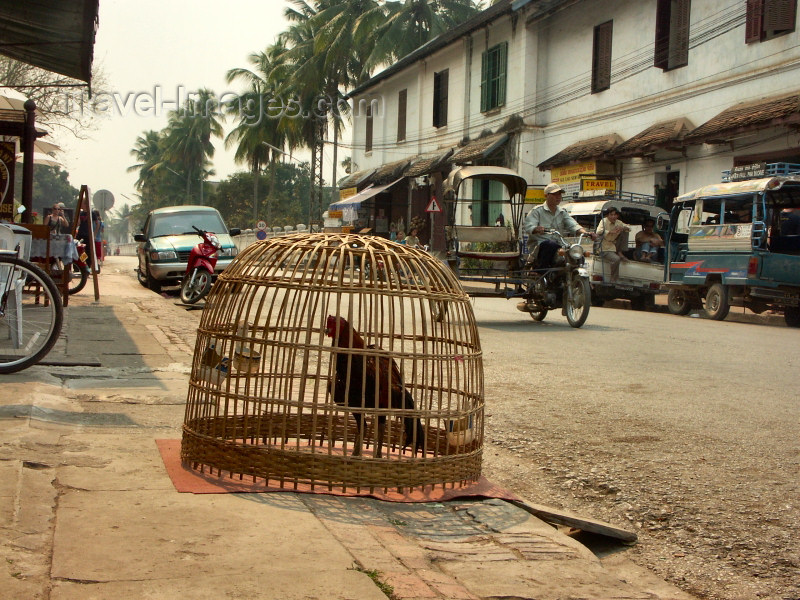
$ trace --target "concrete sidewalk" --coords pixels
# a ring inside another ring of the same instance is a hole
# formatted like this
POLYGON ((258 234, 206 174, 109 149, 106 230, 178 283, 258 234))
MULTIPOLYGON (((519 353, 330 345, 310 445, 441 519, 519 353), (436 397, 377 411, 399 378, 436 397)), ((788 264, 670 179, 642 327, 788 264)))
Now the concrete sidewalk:
POLYGON ((90 287, 70 299, 63 336, 44 364, 1 378, 0 413, 0 551, 3 561, 0 579, 3 598, 181 598, 370 599, 583 598, 686 598, 690 597, 624 560, 624 550, 602 562, 582 544, 522 509, 499 499, 426 504, 393 504, 370 499, 284 493, 264 494, 181 494, 176 492, 165 470, 154 440, 180 437, 197 317, 140 287, 128 271, 130 262, 109 257, 101 277, 101 301, 94 303, 90 287))

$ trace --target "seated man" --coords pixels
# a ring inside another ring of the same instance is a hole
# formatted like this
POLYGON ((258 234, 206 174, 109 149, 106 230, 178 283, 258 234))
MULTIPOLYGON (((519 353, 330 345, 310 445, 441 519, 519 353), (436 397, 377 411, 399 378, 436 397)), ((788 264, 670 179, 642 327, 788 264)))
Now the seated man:
POLYGON ((560 245, 551 234, 544 234, 545 229, 555 229, 563 236, 569 235, 588 234, 592 239, 596 239, 595 234, 588 232, 571 217, 568 212, 559 206, 562 200, 563 190, 558 184, 551 183, 545 187, 545 202, 531 210, 525 218, 522 228, 522 234, 530 236, 531 243, 539 246, 537 258, 537 267, 548 268, 553 266, 555 257, 560 245))
POLYGON ((634 252, 634 256, 637 260, 647 262, 653 262, 657 260, 658 249, 664 246, 664 242, 660 235, 653 231, 655 220, 651 218, 647 218, 643 223, 642 230, 636 234, 635 238, 636 248, 634 252))
POLYGON ((626 249, 627 251, 628 239, 627 233, 631 230, 629 226, 619 220, 619 213, 616 207, 610 206, 604 210, 605 215, 598 226, 596 231, 597 235, 601 237, 600 251, 601 257, 609 263, 610 269, 610 282, 617 282, 619 275, 619 265, 621 261, 629 261, 624 255, 626 249))
POLYGON ((780 226, 780 236, 791 236, 800 235, 800 209, 786 208, 782 210, 779 218, 780 226))

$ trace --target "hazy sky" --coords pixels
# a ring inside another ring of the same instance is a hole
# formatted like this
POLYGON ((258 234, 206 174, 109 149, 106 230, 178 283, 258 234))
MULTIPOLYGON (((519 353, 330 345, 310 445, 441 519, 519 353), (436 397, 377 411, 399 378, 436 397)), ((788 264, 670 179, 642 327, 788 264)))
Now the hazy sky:
MULTIPOLYGON (((156 0, 100 0, 99 24, 94 52, 95 62, 102 65, 110 90, 116 97, 102 98, 108 117, 100 120, 98 130, 89 132, 90 140, 77 140, 70 135, 59 135, 55 140, 64 150, 59 156, 69 173, 71 183, 76 187, 86 183, 92 192, 102 189, 109 189, 115 196, 115 207, 132 203, 125 195, 135 200, 135 173, 127 173, 125 169, 136 162, 130 152, 137 137, 147 130, 160 130, 166 125, 167 116, 182 88, 184 93, 206 87, 218 94, 241 91, 241 84, 225 84, 225 72, 234 67, 250 67, 247 58, 250 53, 265 49, 287 25, 282 13, 287 5, 283 0, 234 0, 227 2, 196 0, 190 3, 156 0)), ((216 140, 214 162, 216 181, 247 166, 233 163, 233 149, 226 150, 221 140, 216 140)), ((332 152, 326 149, 325 161, 329 166, 332 152)))

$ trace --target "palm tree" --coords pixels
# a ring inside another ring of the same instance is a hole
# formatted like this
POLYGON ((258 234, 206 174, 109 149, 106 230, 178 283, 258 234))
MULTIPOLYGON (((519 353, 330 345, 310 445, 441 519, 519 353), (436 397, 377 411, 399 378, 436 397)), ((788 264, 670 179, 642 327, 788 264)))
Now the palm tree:
POLYGON ((108 229, 115 242, 120 243, 127 243, 129 239, 129 233, 131 229, 131 220, 135 215, 127 203, 116 209, 109 211, 107 216, 108 224, 108 229))
MULTIPOLYGON (((316 198, 322 185, 322 144, 331 117, 336 141, 342 127, 342 115, 329 108, 340 106, 346 90, 366 77, 360 57, 368 54, 373 43, 371 36, 354 34, 364 15, 374 15, 379 3, 375 0, 320 0, 312 6, 302 0, 290 0, 295 8, 286 9, 286 17, 294 23, 280 37, 287 49, 285 64, 292 65, 291 77, 285 81, 285 87, 298 102, 303 115, 310 118, 294 119, 288 129, 290 138, 298 140, 312 151, 312 179, 317 182, 311 197, 316 198), (319 110, 320 102, 327 104, 327 110, 319 110)), ((313 200, 309 207, 309 218, 317 208, 313 200)), ((334 166, 336 163, 336 144, 334 150, 334 166)))
MULTIPOLYGON (((270 163, 274 165, 279 153, 283 151, 286 139, 285 126, 282 122, 282 117, 273 110, 271 102, 276 99, 275 87, 270 80, 270 74, 281 66, 281 61, 285 55, 285 47, 279 42, 268 47, 265 52, 254 53, 249 56, 249 62, 253 65, 253 69, 237 68, 229 70, 226 76, 227 82, 242 81, 248 86, 247 90, 236 99, 227 104, 226 111, 238 118, 238 124, 225 139, 226 149, 237 143, 234 159, 237 163, 248 163, 253 174, 253 217, 254 223, 258 218, 258 194, 259 174, 263 165, 270 163)), ((267 218, 269 219, 269 198, 273 197, 274 187, 274 167, 273 167, 267 206, 267 218)))
POLYGON ((136 189, 141 192, 145 192, 147 188, 151 186, 154 180, 155 174, 155 166, 162 162, 161 139, 161 133, 153 130, 145 132, 136 139, 135 146, 130 152, 135 158, 139 162, 127 168, 127 172, 133 172, 138 171, 139 175, 135 184, 136 189))
POLYGON ((164 169, 185 178, 186 194, 184 203, 191 203, 192 181, 202 182, 204 174, 210 166, 210 159, 214 154, 214 147, 211 141, 211 137, 222 137, 223 129, 216 117, 218 106, 217 98, 210 90, 202 89, 197 92, 197 97, 187 100, 182 111, 170 111, 168 124, 164 132, 163 149, 163 160, 155 169, 164 169))
MULTIPOLYGON (((374 30, 375 43, 371 53, 364 62, 364 68, 369 71, 380 65, 395 61, 409 54, 429 41, 479 13, 483 8, 483 2, 471 0, 401 0, 387 2, 379 9, 385 13, 384 22, 374 30)), ((375 21, 369 20, 370 25, 375 21)))

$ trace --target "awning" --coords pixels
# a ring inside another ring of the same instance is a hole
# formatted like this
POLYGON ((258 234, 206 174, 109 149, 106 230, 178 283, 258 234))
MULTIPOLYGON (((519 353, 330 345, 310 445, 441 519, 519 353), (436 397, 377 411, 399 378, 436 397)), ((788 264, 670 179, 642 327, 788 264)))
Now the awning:
POLYGON ((607 135, 580 141, 573 144, 536 166, 541 170, 547 170, 553 167, 563 166, 573 163, 597 159, 608 155, 622 140, 620 136, 616 134, 607 135))
POLYGON ((475 140, 456 150, 451 159, 455 164, 463 164, 480 159, 486 159, 504 144, 508 139, 508 134, 500 133, 475 140))
POLYGON ((330 210, 341 210, 345 208, 351 208, 356 209, 360 206, 362 202, 388 189, 403 179, 402 177, 401 177, 388 184, 382 185, 371 185, 354 195, 342 200, 330 204, 330 210))
POLYGON ((757 101, 738 104, 718 114, 686 135, 685 141, 693 144, 702 143, 725 143, 737 135, 776 126, 792 125, 796 127, 800 124, 800 93, 795 91, 791 94, 764 98, 757 101))
POLYGON ((618 158, 640 157, 651 154, 660 149, 682 150, 683 144, 683 139, 694 127, 686 118, 679 118, 655 124, 617 146, 611 151, 611 155, 618 158))
POLYGON ((96 29, 98 22, 99 0, 65 0, 42 2, 11 0, 0 0, 0 54, 47 70, 90 83, 96 29))

